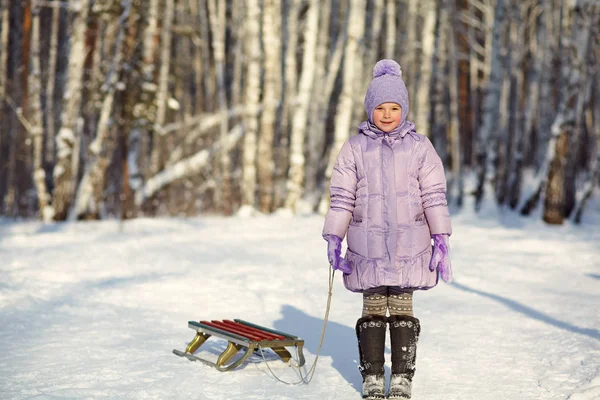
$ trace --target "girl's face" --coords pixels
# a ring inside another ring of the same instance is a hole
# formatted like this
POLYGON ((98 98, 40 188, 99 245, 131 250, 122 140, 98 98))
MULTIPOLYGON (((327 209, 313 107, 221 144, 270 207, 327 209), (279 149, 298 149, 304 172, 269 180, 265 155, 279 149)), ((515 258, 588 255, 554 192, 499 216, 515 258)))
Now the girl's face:
POLYGON ((396 103, 383 103, 376 107, 373 112, 372 118, 374 123, 381 131, 386 132, 390 132, 396 128, 400 124, 402 117, 402 110, 400 106, 396 103))

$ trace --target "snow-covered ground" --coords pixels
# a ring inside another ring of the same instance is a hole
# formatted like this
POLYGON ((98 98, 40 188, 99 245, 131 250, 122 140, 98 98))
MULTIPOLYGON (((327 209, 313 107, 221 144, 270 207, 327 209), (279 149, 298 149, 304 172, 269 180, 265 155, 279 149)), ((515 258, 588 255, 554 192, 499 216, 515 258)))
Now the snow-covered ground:
MULTIPOLYGON (((320 236, 323 218, 319 216, 289 218, 281 216, 244 218, 140 219, 121 225, 114 221, 43 225, 36 222, 0 223, 0 399, 359 399, 360 383, 354 325, 361 312, 361 296, 347 292, 337 274, 325 340, 313 381, 307 385, 290 386, 277 382, 256 356, 238 370, 225 373, 171 354, 172 348, 184 349, 195 333, 187 327, 188 320, 240 318, 300 336, 306 341, 307 368, 311 366, 318 348, 328 289, 328 266, 325 255, 325 243, 320 236)), ((465 212, 453 216, 452 259, 456 283, 415 294, 415 311, 422 324, 412 398, 419 400, 490 399, 600 399, 600 219, 588 218, 582 226, 547 227, 539 220, 500 216, 482 219, 465 212)), ((225 347, 225 340, 210 338, 201 349, 201 355, 214 360, 225 347)), ((297 381, 296 371, 274 360, 268 364, 282 380, 297 381)))

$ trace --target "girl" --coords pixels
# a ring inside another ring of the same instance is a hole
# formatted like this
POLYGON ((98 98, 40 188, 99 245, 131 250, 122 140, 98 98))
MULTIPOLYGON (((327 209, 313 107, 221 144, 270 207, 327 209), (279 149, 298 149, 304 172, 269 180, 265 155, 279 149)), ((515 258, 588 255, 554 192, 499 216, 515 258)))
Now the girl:
POLYGON ((411 383, 415 371, 416 347, 420 331, 420 322, 412 313, 412 295, 414 290, 427 290, 437 285, 438 275, 448 283, 452 278, 448 241, 452 231, 446 199, 446 182, 442 162, 428 138, 417 133, 414 124, 406 120, 409 110, 408 95, 400 67, 394 60, 381 60, 373 67, 373 79, 367 91, 364 102, 368 120, 359 125, 358 133, 343 144, 338 156, 330 182, 331 203, 324 223, 323 236, 328 243, 328 256, 331 267, 344 273, 344 284, 348 290, 364 294, 362 316, 356 323, 360 362, 359 369, 363 378, 363 399, 385 399, 384 354, 386 326, 389 325, 392 356, 391 378, 388 399, 406 399, 411 397, 411 383), (347 233, 347 250, 345 258, 340 258, 341 242, 347 233))

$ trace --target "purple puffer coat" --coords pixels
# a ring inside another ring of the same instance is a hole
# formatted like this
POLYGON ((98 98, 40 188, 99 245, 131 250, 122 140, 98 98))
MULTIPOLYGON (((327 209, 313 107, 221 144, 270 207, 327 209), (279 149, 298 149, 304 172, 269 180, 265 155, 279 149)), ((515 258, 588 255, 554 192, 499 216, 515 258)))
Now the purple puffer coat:
POLYGON ((379 286, 396 286, 415 289, 428 289, 437 285, 437 272, 428 270, 432 251, 431 234, 451 234, 451 224, 446 199, 446 181, 442 163, 429 139, 417 133, 414 124, 407 121, 394 131, 386 134, 365 121, 359 127, 359 134, 352 137, 342 146, 331 177, 330 190, 331 201, 324 225, 323 234, 333 234, 342 238, 347 234, 347 252, 345 257, 354 271, 350 274, 344 274, 344 283, 347 289, 356 292, 379 286))

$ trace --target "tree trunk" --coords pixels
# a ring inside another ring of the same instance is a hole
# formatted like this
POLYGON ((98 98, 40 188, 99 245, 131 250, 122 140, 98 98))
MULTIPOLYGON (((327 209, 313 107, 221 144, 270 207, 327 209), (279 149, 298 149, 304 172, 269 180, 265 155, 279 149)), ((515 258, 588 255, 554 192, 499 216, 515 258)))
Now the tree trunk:
POLYGON ((77 127, 77 120, 80 114, 81 98, 83 89, 82 80, 84 62, 86 57, 85 44, 85 36, 89 7, 86 1, 72 0, 71 4, 79 9, 75 11, 71 27, 69 64, 67 75, 67 81, 64 94, 64 104, 61 119, 61 125, 57 138, 57 160, 54 170, 54 192, 53 196, 54 216, 55 220, 64 220, 67 216, 68 211, 72 201, 75 187, 74 182, 75 178, 73 164, 78 158, 78 151, 77 144, 79 140, 80 133, 77 127))
POLYGON ((263 111, 258 142, 258 151, 260 155, 258 159, 259 208, 262 213, 271 213, 273 204, 273 171, 274 167, 273 148, 276 118, 280 96, 277 83, 281 78, 280 69, 281 43, 277 28, 279 24, 277 22, 279 16, 277 2, 276 0, 264 0, 262 31, 263 35, 265 59, 263 101, 263 111))
MULTIPOLYGON (((352 112, 354 108, 355 95, 354 91, 355 81, 364 79, 360 74, 361 72, 359 66, 362 62, 359 58, 360 50, 360 43, 363 39, 365 28, 365 8, 366 4, 365 0, 350 0, 349 21, 353 21, 347 25, 348 35, 345 48, 342 88, 336 111, 334 141, 328 155, 329 160, 325 174, 326 182, 330 180, 339 151, 345 141, 349 138, 351 130, 352 112)), ((329 203, 329 191, 325 189, 319 205, 319 211, 322 215, 327 211, 329 203)))
POLYGON ((308 112, 311 100, 312 88, 314 80, 316 46, 318 33, 319 13, 319 0, 311 0, 308 9, 304 41, 304 49, 302 65, 302 71, 299 86, 297 106, 296 105, 294 114, 291 139, 290 166, 287 184, 287 196, 285 206, 288 209, 295 211, 296 205, 302 194, 304 179, 305 157, 304 155, 308 112))
POLYGON ((456 46, 455 20, 454 16, 456 11, 454 2, 451 0, 446 3, 449 22, 447 26, 448 31, 446 35, 448 41, 449 87, 450 113, 450 127, 449 132, 452 163, 452 183, 450 186, 450 192, 459 208, 462 204, 464 185, 462 173, 462 167, 463 159, 461 149, 461 128, 459 112, 459 106, 460 102, 459 93, 459 71, 456 46))
POLYGON ((48 75, 46 87, 46 130, 47 134, 46 138, 45 161, 48 165, 54 165, 56 157, 55 153, 56 127, 54 101, 58 52, 59 40, 58 42, 59 31, 59 27, 61 8, 55 6, 52 10, 51 36, 50 43, 48 65, 48 75))
POLYGON ((396 38, 397 34, 396 19, 396 0, 387 0, 386 5, 386 39, 385 58, 390 59, 394 59, 396 55, 396 38))
POLYGON ((124 8, 118 21, 112 17, 109 21, 108 33, 118 30, 112 63, 106 77, 106 82, 102 89, 103 93, 103 99, 96 137, 88 147, 86 169, 78 189, 76 198, 70 219, 95 219, 99 218, 100 205, 104 188, 106 171, 111 161, 115 146, 113 112, 113 108, 116 86, 120 78, 120 74, 123 63, 123 45, 129 14, 131 10, 131 0, 124 2, 124 8))
MULTIPOLYGON (((174 0, 165 0, 165 6, 163 23, 161 35, 160 64, 158 83, 158 88, 156 98, 156 117, 154 125, 155 132, 164 126, 166 119, 167 103, 169 95, 169 79, 171 55, 172 35, 172 24, 174 16, 174 0)), ((154 175, 165 165, 165 157, 168 151, 166 138, 160 133, 155 133, 151 161, 151 169, 154 175)))
POLYGON ((435 2, 431 0, 423 0, 422 4, 422 8, 425 12, 423 24, 422 39, 422 52, 421 61, 419 65, 420 73, 418 88, 415 99, 415 106, 416 115, 415 122, 418 132, 427 136, 430 134, 430 126, 431 100, 430 96, 431 90, 432 75, 435 35, 436 9, 435 2))
MULTIPOLYGON (((209 18, 211 26, 213 54, 216 66, 217 76, 218 96, 219 108, 221 116, 220 133, 220 139, 223 143, 227 139, 228 133, 228 105, 226 96, 225 59, 225 44, 224 29, 225 25, 224 16, 226 6, 224 1, 220 0, 218 9, 216 0, 208 0, 209 10, 209 18)), ((217 203, 223 207, 222 210, 225 215, 232 215, 232 209, 231 162, 227 146, 220 144, 221 153, 219 157, 220 169, 220 185, 217 186, 217 203)))
MULTIPOLYGON (((329 73, 336 77, 338 73, 341 57, 338 57, 337 64, 329 52, 330 34, 331 1, 324 6, 320 6, 320 12, 319 29, 317 43, 313 90, 309 111, 310 118, 308 120, 307 144, 308 148, 307 154, 308 160, 305 164, 305 177, 304 192, 311 199, 313 211, 320 198, 320 193, 317 194, 317 188, 319 165, 324 151, 325 141, 325 120, 328 115, 325 104, 329 104, 329 99, 324 87, 329 73)), ((333 50, 334 54, 343 54, 343 42, 340 42, 333 50)), ((341 33, 338 38, 345 37, 341 33)))
POLYGON ((242 180, 242 207, 248 208, 254 210, 256 203, 257 176, 256 172, 257 152, 257 140, 259 120, 259 101, 261 94, 261 75, 260 16, 261 11, 258 0, 248 0, 246 3, 246 16, 245 49, 247 59, 247 63, 245 97, 245 103, 251 110, 245 118, 245 127, 243 153, 242 180))
POLYGON ((41 99, 41 92, 42 88, 41 79, 40 52, 40 9, 38 4, 38 0, 32 0, 32 24, 30 58, 29 91, 30 106, 29 119, 31 126, 30 131, 33 147, 33 180, 37 194, 39 214, 43 221, 51 221, 53 217, 51 213, 50 198, 46 185, 46 177, 43 162, 44 129, 41 99))
POLYGON ((504 0, 497 0, 494 15, 494 22, 492 30, 492 44, 490 78, 489 78, 483 103, 483 119, 481 128, 477 140, 476 146, 477 158, 477 187, 475 193, 475 209, 479 210, 484 196, 485 186, 493 181, 495 177, 495 164, 497 156, 496 150, 497 142, 497 137, 495 130, 499 121, 499 104, 502 88, 503 68, 500 55, 501 49, 501 35, 505 11, 504 0))

